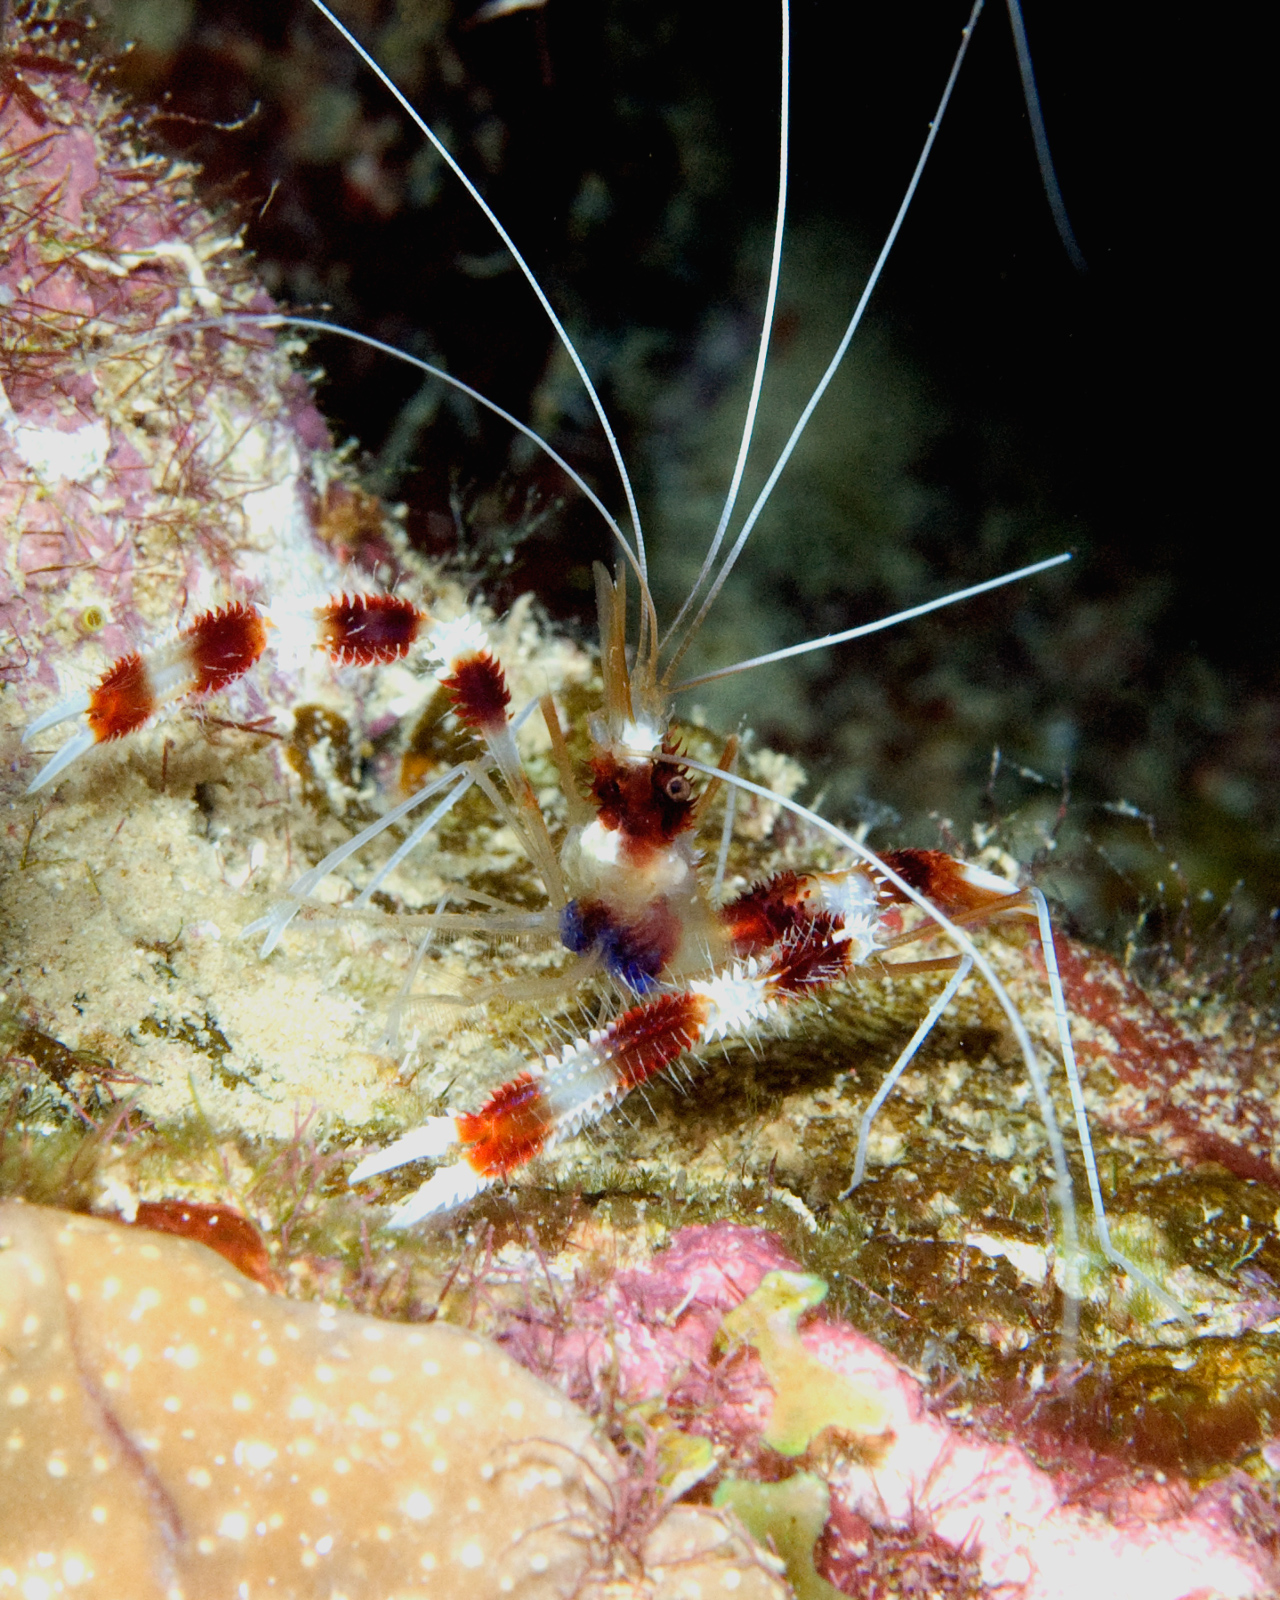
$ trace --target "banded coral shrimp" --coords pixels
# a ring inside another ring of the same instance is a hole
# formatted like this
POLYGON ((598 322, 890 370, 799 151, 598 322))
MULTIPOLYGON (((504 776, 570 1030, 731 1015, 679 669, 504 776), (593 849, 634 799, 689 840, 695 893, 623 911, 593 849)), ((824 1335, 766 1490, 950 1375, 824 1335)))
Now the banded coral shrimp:
MULTIPOLYGON (((685 979, 684 1012, 659 1023, 655 1006, 674 1011, 662 996, 633 1006, 580 1051, 566 1050, 558 1066, 586 1075, 587 1102, 572 1101, 554 1126, 536 1111, 529 1127, 522 1120, 531 1103, 527 1082, 516 1086, 481 1118, 478 1137, 502 1146, 486 1166, 463 1163, 425 1196, 418 1209, 449 1208, 508 1170, 617 1096, 601 1075, 617 1052, 639 1054, 635 1082, 662 1070, 696 1041, 751 1031, 784 998, 829 983, 850 961, 865 959, 888 930, 876 908, 873 880, 860 868, 839 868, 826 880, 804 876, 736 901, 739 918, 752 908, 769 937, 749 929, 714 961, 713 948, 724 936, 699 889, 684 895, 679 915, 651 885, 605 886, 611 861, 583 840, 595 826, 578 820, 569 918, 522 915, 509 908, 498 916, 440 911, 424 919, 432 932, 483 934, 560 932, 564 945, 600 966, 634 999, 652 987, 685 979), (620 908, 639 894, 647 910, 669 914, 678 927, 653 930, 620 908), (499 1110, 520 1101, 519 1128, 503 1126, 499 1110), (729 990, 706 990, 723 979, 711 975, 726 959, 729 990)), ((642 590, 641 635, 632 678, 624 665, 625 610, 607 584, 601 590, 601 611, 607 639, 606 714, 595 741, 594 802, 617 817, 604 830, 634 832, 664 869, 692 878, 692 862, 683 839, 699 810, 687 774, 715 771, 664 746, 668 715, 655 657, 657 628, 647 587, 642 590), (663 791, 675 814, 651 823, 647 802, 606 798, 634 766, 663 791)), ((98 736, 121 735, 146 718, 165 695, 220 687, 263 651, 266 620, 284 632, 311 616, 308 606, 294 615, 287 604, 265 615, 244 607, 205 614, 150 662, 156 695, 143 682, 141 660, 105 680, 89 697, 36 720, 33 733, 87 709, 91 724, 65 751, 68 762, 98 736), (213 659, 233 634, 230 665, 213 659)), ((554 847, 542 828, 505 719, 506 687, 473 626, 444 629, 440 638, 455 710, 488 740, 489 761, 503 775, 509 798, 504 803, 484 769, 454 765, 417 802, 442 794, 431 824, 473 784, 481 786, 529 846, 555 899, 558 876, 554 847)), ((964 920, 997 906, 1001 913, 1027 909, 1012 885, 934 857, 901 856, 887 863, 869 858, 895 895, 918 903, 919 884, 964 920)), ((423 620, 408 602, 333 601, 323 612, 321 629, 339 663, 401 656, 423 620), (385 627, 389 636, 370 651, 362 641, 385 627)), ((1065 1158, 1030 1040, 994 971, 961 931, 945 920, 939 925, 960 943, 960 963, 928 1019, 934 1022, 975 960, 996 991, 1020 1044, 1050 1136, 1070 1269, 1075 1265, 1074 1218, 1065 1158)), ((1096 1175, 1089 1166, 1098 1230, 1114 1260, 1158 1297, 1160 1288, 1108 1242, 1096 1175)), ((305 899, 338 860, 331 855, 292 892, 305 899)), ((416 1154, 442 1153, 440 1123, 410 1146, 416 1154)), ((855 1182, 863 1176, 870 1111, 854 1158, 855 1182)), ((857 855, 858 842, 836 829, 831 838, 857 855)), ((360 898, 365 904, 385 879, 380 870, 360 898)), ((928 1031, 924 1027, 899 1062, 901 1071, 928 1031)), ((363 1176, 399 1162, 385 1158, 360 1169, 363 1176)), ((560 761, 563 784, 572 806, 575 784, 560 761)), ((274 944, 288 916, 268 920, 274 944)), ((643 581, 643 555, 638 547, 630 557, 643 581)), ((726 771, 715 781, 752 788, 726 771)), ((811 825, 828 826, 784 798, 811 825)), ((556 717, 548 716, 548 733, 557 749, 556 717)), ((1042 935, 1048 927, 1042 900, 1037 906, 1042 935)), ((1088 1138, 1077 1093, 1079 1131, 1088 1138)), ((1065 1040, 1061 994, 1055 1006, 1065 1040)), ((454 1138, 463 1125, 450 1117, 454 1138)))

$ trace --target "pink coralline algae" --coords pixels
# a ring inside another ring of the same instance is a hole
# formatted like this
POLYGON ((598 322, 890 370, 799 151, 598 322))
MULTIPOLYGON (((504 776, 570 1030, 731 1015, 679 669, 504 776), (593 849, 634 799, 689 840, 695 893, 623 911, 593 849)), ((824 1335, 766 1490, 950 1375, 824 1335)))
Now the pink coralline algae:
MULTIPOLYGON (((860 1390, 884 1419, 861 1437, 817 1438, 800 1465, 819 1468, 831 1489, 831 1516, 823 1546, 828 1577, 846 1578, 857 1569, 842 1549, 842 1529, 909 1530, 933 1551, 940 1543, 976 1561, 981 1584, 1022 1600, 1180 1600, 1213 1595, 1239 1600, 1272 1592, 1266 1554, 1234 1529, 1222 1496, 1148 1483, 1110 1499, 1114 1517, 1072 1502, 1070 1486, 1036 1465, 1021 1447, 960 1430, 930 1412, 921 1384, 853 1326, 819 1314, 799 1330, 804 1351, 830 1372, 832 1386, 860 1390)), ((776 1400, 757 1354, 744 1344, 726 1349, 721 1324, 771 1273, 797 1270, 774 1236, 760 1230, 720 1223, 684 1229, 645 1267, 620 1272, 571 1303, 554 1324, 526 1319, 508 1325, 502 1342, 526 1364, 555 1377, 573 1397, 596 1409, 606 1404, 711 1440, 720 1474, 777 1480, 791 1465, 761 1443, 776 1400)))
POLYGON ((10 64, 15 86, 0 104, 0 367, 0 678, 15 690, 21 711, 49 701, 48 691, 76 687, 183 615, 245 594, 272 597, 291 587, 323 593, 341 585, 340 562, 316 532, 329 494, 326 426, 271 331, 251 321, 227 324, 228 314, 271 312, 234 229, 196 201, 190 170, 146 149, 142 131, 114 98, 86 77, 55 33, 49 40, 19 42, 10 64))
POLYGON ((1274 1043, 1267 1061, 1262 1044, 1204 1036, 1165 1014, 1111 956, 1066 939, 1060 941, 1059 959, 1081 1060, 1106 1063, 1120 1080, 1121 1090, 1098 1108, 1102 1120, 1119 1131, 1159 1137, 1166 1147, 1191 1161, 1216 1161, 1239 1177, 1280 1187, 1280 1104, 1274 1043))

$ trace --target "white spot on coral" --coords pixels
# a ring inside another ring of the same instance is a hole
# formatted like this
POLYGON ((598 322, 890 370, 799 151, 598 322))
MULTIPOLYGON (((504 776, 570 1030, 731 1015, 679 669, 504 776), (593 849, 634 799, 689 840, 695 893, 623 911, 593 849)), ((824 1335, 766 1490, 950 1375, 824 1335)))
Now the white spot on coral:
POLYGON ((461 1547, 457 1556, 458 1561, 464 1566, 471 1569, 479 1568, 483 1563, 484 1557, 483 1552, 478 1543, 471 1541, 461 1547))
POLYGON ((420 1490, 415 1490, 408 1495, 402 1504, 401 1508, 406 1516, 414 1520, 422 1520, 431 1515, 434 1509, 434 1505, 430 1497, 424 1492, 420 1490))
POLYGON ((186 1476, 187 1482, 196 1487, 203 1488, 208 1488, 212 1481, 211 1476, 207 1469, 202 1467, 196 1467, 188 1470, 186 1476))
POLYGON ((186 1344, 173 1351, 171 1358, 177 1366, 185 1370, 189 1370, 195 1367, 200 1362, 200 1353, 197 1347, 191 1344, 186 1344))
POLYGON ((9 1390, 7 1396, 8 1403, 13 1406, 21 1406, 26 1404, 30 1397, 27 1389, 22 1384, 15 1384, 9 1390))
POLYGON ((222 1518, 218 1526, 218 1534, 226 1539, 241 1540, 247 1536, 249 1525, 246 1515, 241 1512, 228 1512, 222 1518))
POLYGON ((322 1487, 317 1487, 311 1491, 310 1498, 311 1503, 318 1507, 322 1507, 328 1503, 329 1497, 328 1492, 322 1487))
POLYGON ((269 1346, 263 1346, 259 1351, 257 1359, 260 1365, 269 1366, 276 1364, 277 1360, 276 1352, 269 1346))
POLYGON ((66 1461, 60 1456, 55 1455, 50 1457, 47 1463, 47 1472, 51 1477, 62 1478, 67 1475, 68 1469, 66 1461))
POLYGON ((369 1381, 376 1384, 384 1384, 394 1381, 395 1373, 388 1367, 384 1365, 379 1365, 371 1369, 368 1374, 369 1381))
POLYGON ((327 1555, 333 1548, 334 1540, 331 1535, 326 1535, 317 1540, 314 1548, 319 1555, 327 1555))
POLYGON ((296 1395, 291 1402, 288 1411, 289 1418, 295 1420, 305 1420, 314 1416, 316 1409, 315 1403, 306 1395, 296 1395))
POLYGON ((275 1460, 278 1452, 274 1447, 264 1441, 238 1441, 234 1448, 233 1457, 237 1465, 244 1465, 256 1470, 265 1469, 275 1460))
POLYGON ((241 1391, 234 1394, 232 1398, 232 1409, 241 1412, 247 1412, 253 1408, 252 1398, 246 1393, 241 1391))
POLYGON ((530 1561, 530 1566, 531 1570, 537 1573, 545 1572, 549 1566, 549 1559, 545 1553, 539 1552, 534 1554, 530 1561))
POLYGON ((130 1320, 137 1321, 149 1310, 159 1305, 162 1298, 158 1291, 153 1288, 144 1288, 138 1294, 130 1313, 130 1320))

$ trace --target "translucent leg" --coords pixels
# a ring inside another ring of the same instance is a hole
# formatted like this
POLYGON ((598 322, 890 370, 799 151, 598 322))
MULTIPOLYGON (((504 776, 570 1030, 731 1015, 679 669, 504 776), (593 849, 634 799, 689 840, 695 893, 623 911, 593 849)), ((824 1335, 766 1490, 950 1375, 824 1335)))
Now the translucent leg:
MULTIPOLYGON (((293 883, 286 899, 278 904, 265 916, 251 923, 244 931, 246 936, 266 933, 261 953, 264 958, 273 950, 302 903, 326 876, 372 839, 450 784, 455 785, 429 815, 427 822, 432 827, 445 815, 473 780, 474 769, 469 767, 453 767, 337 848, 293 883)), ((417 836, 428 830, 425 824, 414 831, 417 836)))
MULTIPOLYGON (((728 789, 714 876, 709 897, 712 905, 717 907, 721 904, 724 880, 736 814, 738 789, 731 784, 728 789)), ((737 751, 729 768, 730 773, 736 773, 737 751)))
MULTIPOLYGON (((388 1015, 387 1028, 380 1042, 381 1046, 398 1053, 401 1024, 405 1010, 411 999, 413 986, 429 948, 433 944, 437 931, 436 926, 431 926, 418 945, 407 975, 388 1015)), ((451 894, 447 891, 440 897, 435 909, 435 916, 442 914, 451 894)))
POLYGON ((837 1198, 844 1200, 863 1182, 870 1130, 875 1116, 953 998, 960 984, 972 969, 973 958, 965 953, 957 968, 891 1069, 862 1116, 859 1127, 859 1136, 852 1179, 848 1187, 837 1198))
POLYGON ((1069 1023, 1047 903, 1040 889, 1031 888, 1026 891, 1034 901, 1058 1035, 1061 1055, 1066 1074, 1086 1171, 1099 1245, 1108 1260, 1142 1286, 1165 1308, 1187 1322, 1193 1321, 1185 1306, 1113 1245, 1105 1211, 1069 1023))
MULTIPOLYGON (((353 903, 356 908, 362 908, 370 903, 373 895, 385 880, 433 829, 444 814, 438 805, 411 832, 382 867, 374 874, 369 883, 353 903)), ((473 775, 468 775, 448 797, 448 806, 453 807, 475 780, 473 775)), ((443 910, 443 901, 438 909, 443 910)))

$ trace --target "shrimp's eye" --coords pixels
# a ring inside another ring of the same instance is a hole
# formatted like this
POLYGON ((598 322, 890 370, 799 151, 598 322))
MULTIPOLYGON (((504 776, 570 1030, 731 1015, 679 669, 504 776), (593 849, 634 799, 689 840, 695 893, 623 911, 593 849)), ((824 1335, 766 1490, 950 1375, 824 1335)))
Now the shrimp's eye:
POLYGON ((663 785, 664 792, 671 801, 679 803, 687 801, 692 795, 692 786, 689 780, 682 775, 677 773, 668 778, 663 785))

